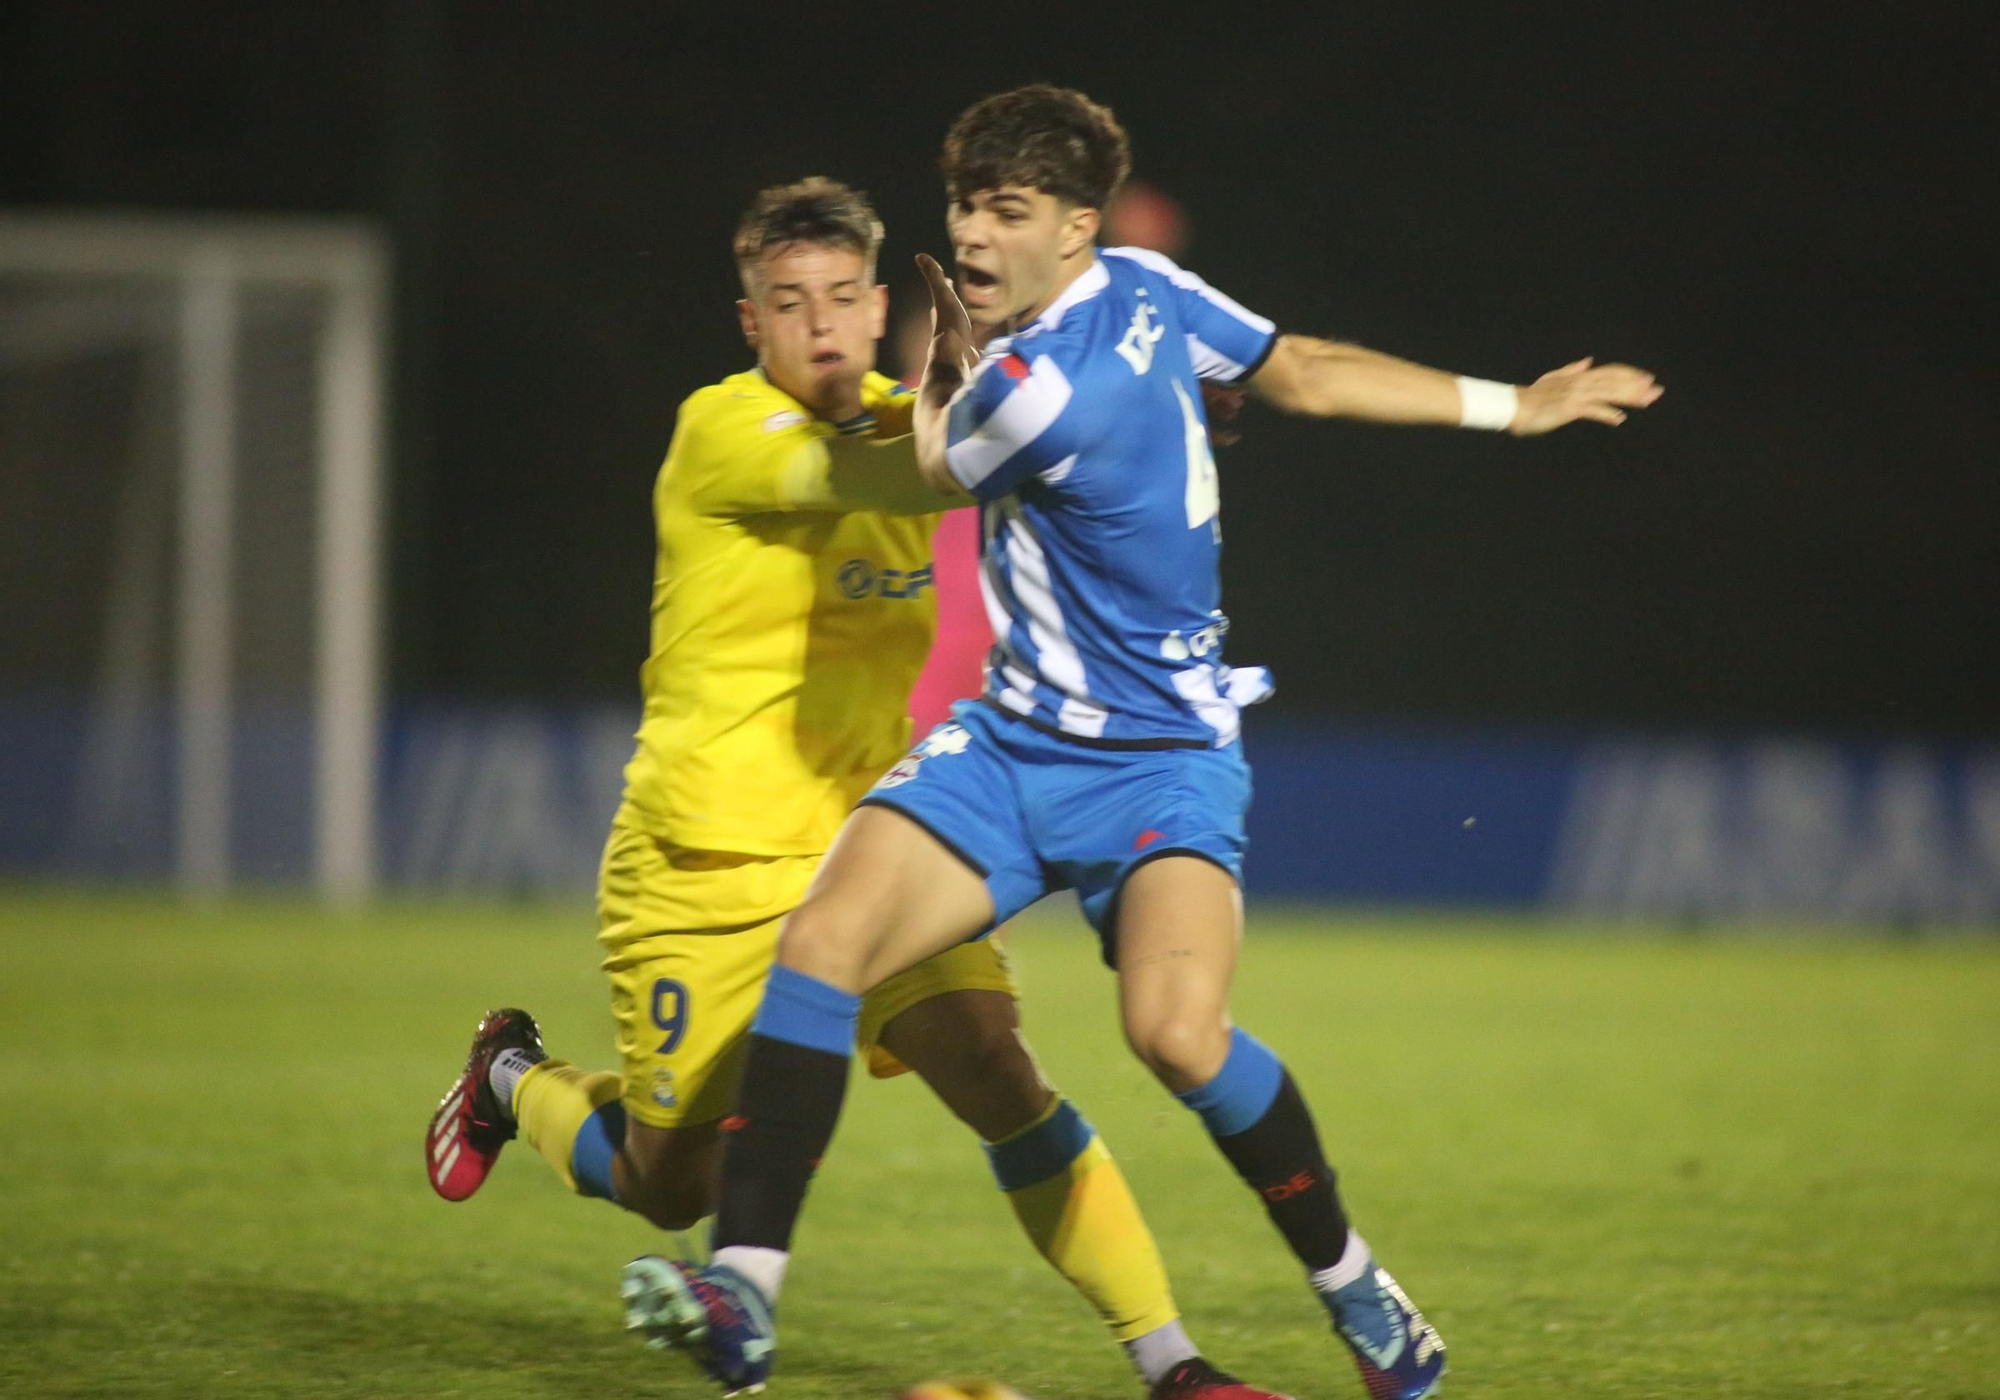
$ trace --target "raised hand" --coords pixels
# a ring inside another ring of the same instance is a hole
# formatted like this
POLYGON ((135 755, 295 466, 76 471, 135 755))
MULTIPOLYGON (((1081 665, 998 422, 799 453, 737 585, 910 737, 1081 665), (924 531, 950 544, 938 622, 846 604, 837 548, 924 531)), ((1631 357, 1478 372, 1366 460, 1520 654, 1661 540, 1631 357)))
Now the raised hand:
POLYGON ((927 481, 942 494, 963 494, 949 473, 946 455, 949 403, 979 361, 969 317, 937 261, 921 253, 916 259, 932 301, 932 339, 913 414, 913 429, 918 467, 927 481))
POLYGON ((955 393, 978 360, 970 318, 935 258, 920 253, 915 258, 931 298, 932 332, 929 355, 919 393, 928 402, 939 407, 955 393))
POLYGON ((1546 433, 1580 419, 1614 426, 1625 422, 1627 409, 1642 409, 1657 401, 1664 391, 1651 373, 1622 363, 1597 366, 1587 357, 1546 373, 1518 393, 1518 408, 1508 431, 1520 437, 1546 433))

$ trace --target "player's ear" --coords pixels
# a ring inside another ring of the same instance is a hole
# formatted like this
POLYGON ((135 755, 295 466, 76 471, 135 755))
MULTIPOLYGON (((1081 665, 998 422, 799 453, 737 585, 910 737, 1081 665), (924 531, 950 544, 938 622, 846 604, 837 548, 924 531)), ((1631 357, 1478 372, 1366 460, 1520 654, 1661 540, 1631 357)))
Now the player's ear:
POLYGON ((1060 256, 1066 260, 1088 250, 1094 245, 1101 220, 1100 210, 1085 206, 1076 206, 1069 209, 1064 219, 1060 245, 1060 256))
POLYGON ((877 284, 868 290, 873 309, 872 328, 871 333, 872 337, 879 340, 886 334, 888 303, 888 289, 885 284, 877 284))
POLYGON ((739 299, 736 303, 740 326, 746 342, 754 349, 759 349, 759 326, 756 305, 751 299, 739 299))

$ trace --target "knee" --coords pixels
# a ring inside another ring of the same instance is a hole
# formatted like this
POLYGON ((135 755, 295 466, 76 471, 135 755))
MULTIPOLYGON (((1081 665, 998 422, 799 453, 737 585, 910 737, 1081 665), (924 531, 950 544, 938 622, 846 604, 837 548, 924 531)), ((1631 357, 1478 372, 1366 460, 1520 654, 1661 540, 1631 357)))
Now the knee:
POLYGON ((1128 1020, 1125 1030, 1129 1047, 1165 1086, 1175 1092, 1183 1092, 1209 1082, 1219 1073, 1228 1055, 1230 1040, 1228 1027, 1220 1017, 1191 1014, 1177 1010, 1141 1020, 1128 1020))
POLYGON ((979 1106, 976 1114, 961 1115, 987 1140, 997 1140, 1020 1130, 1046 1109, 1052 1090, 1015 1028, 982 1028, 978 1034, 955 1047, 952 1070, 959 1082, 978 1085, 979 1106))
POLYGON ((949 1018, 912 1016, 886 1040, 889 1047, 917 1070, 953 1113, 985 1139, 994 1142, 1019 1130, 1045 1110, 1053 1092, 1020 1036, 1011 1001, 1002 994, 971 993, 960 1000, 1005 1000, 1005 1013, 977 1008, 977 1014, 949 1018))
POLYGON ((786 918, 778 944, 776 961, 789 968, 852 991, 858 984, 865 952, 863 937, 867 929, 856 911, 845 908, 834 900, 808 898, 786 918))

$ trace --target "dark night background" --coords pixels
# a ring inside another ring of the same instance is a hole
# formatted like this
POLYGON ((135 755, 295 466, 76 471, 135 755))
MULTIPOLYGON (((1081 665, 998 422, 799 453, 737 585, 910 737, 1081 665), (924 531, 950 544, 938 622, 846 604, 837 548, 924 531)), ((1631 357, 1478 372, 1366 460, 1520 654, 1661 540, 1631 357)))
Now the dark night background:
POLYGON ((1586 352, 1649 366, 1669 387, 1662 404, 1615 433, 1580 425, 1547 440, 1288 422, 1252 409, 1243 444, 1222 455, 1233 658, 1273 664, 1290 714, 1996 734, 2000 718, 1987 665, 2000 624, 2000 492, 1986 440, 1995 423, 1990 7, 1449 5, 1124 7, 813 8, 524 3, 158 4, 14 0, 0 7, 0 206, 362 213, 384 221, 399 257, 391 623, 398 694, 635 700, 651 563, 648 488, 684 394, 743 365, 726 241, 758 184, 826 172, 871 190, 890 227, 884 275, 906 297, 914 251, 945 253, 934 153, 949 119, 974 97, 1033 78, 1072 83, 1113 105, 1133 135, 1137 172, 1182 199, 1195 221, 1188 265, 1287 327, 1340 336, 1463 372, 1521 380, 1586 352))

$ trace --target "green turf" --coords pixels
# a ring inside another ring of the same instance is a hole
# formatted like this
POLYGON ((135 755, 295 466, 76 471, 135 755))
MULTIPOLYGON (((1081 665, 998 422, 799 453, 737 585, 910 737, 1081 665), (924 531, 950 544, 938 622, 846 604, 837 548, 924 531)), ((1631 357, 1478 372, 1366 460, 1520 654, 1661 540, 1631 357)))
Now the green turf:
MULTIPOLYGON (((1990 1397, 2000 1393, 2000 950, 1989 944, 1672 940, 1478 922, 1256 918, 1237 999, 1241 1020, 1283 1051, 1312 1099, 1357 1219, 1448 1340, 1457 1395, 1490 1397, 1990 1397)), ((677 1358, 651 1354, 618 1331, 617 1267, 655 1238, 609 1206, 570 1199, 533 1153, 518 1145, 477 1200, 449 1207, 430 1197, 420 1164, 421 1127, 484 1006, 517 999, 539 1012, 556 1053, 608 1064, 609 1032, 587 909, 404 905, 358 920, 275 902, 199 909, 146 898, 0 894, 0 1395, 692 1397, 709 1393, 677 1358)), ((933 1373, 992 1373, 1042 1400, 1106 1400, 1138 1394, 1095 1322, 1019 1241, 971 1143, 908 1081, 859 1085, 802 1229, 784 1311, 778 1397, 880 1397, 933 1373)), ((1115 1039, 1108 978, 1068 922, 1032 921, 1015 940, 1031 1035, 1049 1069, 1104 1132, 1149 1209, 1195 1336, 1247 1378, 1312 1400, 1361 1394, 1282 1249, 1188 1116, 1148 1083, 1115 1039)))

